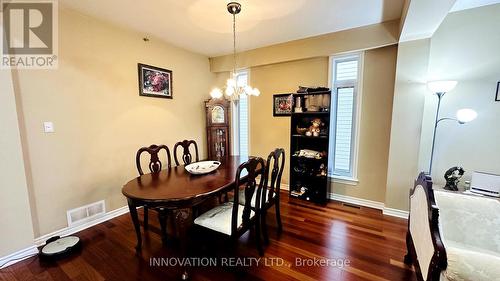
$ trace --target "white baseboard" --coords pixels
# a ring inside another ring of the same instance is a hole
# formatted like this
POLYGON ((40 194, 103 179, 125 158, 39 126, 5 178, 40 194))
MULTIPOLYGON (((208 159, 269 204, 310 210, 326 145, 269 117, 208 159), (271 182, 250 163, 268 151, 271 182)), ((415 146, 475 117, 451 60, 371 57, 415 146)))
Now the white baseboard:
POLYGON ((0 265, 4 265, 0 267, 0 269, 4 268, 21 261, 30 257, 38 253, 37 247, 34 245, 31 246, 13 253, 3 257, 0 257, 0 265))
POLYGON ((408 219, 409 215, 409 213, 410 212, 397 209, 390 208, 384 207, 383 212, 384 215, 386 215, 401 218, 408 219))
POLYGON ((0 265, 6 263, 2 268, 6 267, 21 261, 33 255, 38 253, 37 247, 44 245, 46 240, 52 237, 57 236, 67 236, 91 227, 121 215, 129 212, 128 206, 125 206, 106 213, 90 221, 61 229, 34 239, 34 245, 11 254, 0 258, 0 265))
MULTIPOLYGON (((400 209, 387 208, 383 202, 374 201, 370 200, 364 199, 343 195, 332 193, 329 194, 329 199, 346 203, 350 204, 382 210, 383 214, 386 215, 401 218, 408 219, 409 213, 408 211, 398 210, 400 209)), ((289 190, 289 184, 281 184, 281 190, 289 190)))
POLYGON ((123 207, 119 208, 106 213, 105 214, 94 219, 94 220, 73 226, 64 228, 42 236, 35 238, 34 243, 37 247, 45 244, 45 241, 52 237, 57 236, 61 236, 61 237, 70 235, 83 230, 104 222, 121 215, 129 212, 128 205, 123 207))
POLYGON ((349 196, 330 193, 330 199, 346 203, 372 208, 382 210, 384 209, 384 203, 370 200, 353 197, 349 196))

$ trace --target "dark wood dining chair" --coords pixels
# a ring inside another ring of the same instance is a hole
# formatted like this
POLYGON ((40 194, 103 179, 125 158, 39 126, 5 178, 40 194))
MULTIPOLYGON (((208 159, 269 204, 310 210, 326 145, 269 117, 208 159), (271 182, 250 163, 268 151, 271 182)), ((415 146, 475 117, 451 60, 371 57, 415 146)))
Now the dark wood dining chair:
POLYGON ((193 140, 184 140, 175 144, 173 154, 174 152, 174 159, 176 166, 177 166, 181 165, 177 157, 178 154, 177 150, 180 146, 181 147, 183 148, 182 156, 182 160, 184 165, 187 165, 193 162, 198 162, 199 160, 199 156, 197 143, 193 140), (190 146, 193 145, 194 147, 195 157, 195 161, 193 161, 193 156, 190 151, 190 146))
POLYGON ((195 225, 229 236, 232 241, 234 242, 247 231, 255 227, 255 234, 256 246, 261 257, 263 254, 261 242, 260 220, 258 214, 260 210, 258 204, 254 209, 251 205, 251 199, 255 194, 257 202, 260 200, 260 194, 262 190, 264 182, 265 162, 261 157, 250 158, 250 159, 239 166, 236 172, 233 201, 224 203, 213 208, 199 216, 194 221, 195 225), (243 205, 239 204, 239 189, 242 188, 246 199, 243 205), (242 173, 245 169, 248 175, 243 179, 242 173), (257 176, 261 176, 257 183, 257 176))
MULTIPOLYGON (((165 145, 157 145, 153 144, 148 147, 143 147, 138 150, 136 154, 136 165, 139 175, 144 175, 141 163, 141 155, 144 153, 148 153, 150 156, 148 167, 151 173, 157 173, 161 171, 163 167, 167 168, 171 168, 171 157, 169 148, 165 145), (162 162, 159 155, 162 150, 164 150, 166 155, 165 157, 164 164, 162 162)), ((168 210, 161 207, 156 207, 152 209, 158 212, 158 216, 161 229, 162 238, 164 242, 166 239, 166 233, 167 216, 168 210)), ((148 230, 148 215, 150 207, 146 205, 143 206, 144 212, 143 226, 144 230, 148 230)))
POLYGON ((281 179, 284 168, 285 160, 285 152, 283 148, 277 148, 269 154, 266 164, 265 179, 264 185, 267 189, 267 192, 262 192, 261 203, 262 201, 261 210, 262 215, 261 218, 262 229, 265 243, 269 243, 269 241, 266 220, 267 210, 274 206, 276 217, 278 234, 282 232, 282 224, 280 212, 280 191, 281 179))
MULTIPOLYGON (((265 242, 269 243, 266 219, 267 215, 267 210, 274 206, 276 215, 278 233, 282 233, 282 224, 280 212, 280 191, 281 179, 284 167, 285 159, 285 151, 281 148, 277 148, 271 152, 267 158, 264 175, 264 180, 263 189, 258 210, 260 218, 261 227, 265 242)), ((239 192, 239 203, 243 205, 246 200, 245 193, 241 189, 239 192)), ((254 194, 250 204, 253 209, 257 211, 256 202, 259 202, 255 194, 254 194)))

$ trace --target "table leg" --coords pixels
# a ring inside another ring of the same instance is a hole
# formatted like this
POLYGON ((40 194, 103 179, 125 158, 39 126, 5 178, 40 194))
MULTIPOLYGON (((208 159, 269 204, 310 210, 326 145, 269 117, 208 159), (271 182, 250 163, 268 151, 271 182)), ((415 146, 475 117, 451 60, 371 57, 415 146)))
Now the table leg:
POLYGON ((127 198, 128 202, 129 210, 134 226, 136 232, 137 240, 136 252, 140 252, 142 247, 142 238, 141 236, 140 225, 137 211, 137 207, 133 199, 127 198))
MULTIPOLYGON (((175 211, 175 221, 177 226, 177 230, 179 235, 180 244, 181 248, 181 255, 184 257, 188 256, 187 255, 187 231, 189 227, 190 223, 189 216, 190 218, 190 209, 179 209, 175 211)), ((181 275, 182 280, 186 280, 190 277, 187 271, 187 267, 184 267, 184 270, 182 276, 181 275)))

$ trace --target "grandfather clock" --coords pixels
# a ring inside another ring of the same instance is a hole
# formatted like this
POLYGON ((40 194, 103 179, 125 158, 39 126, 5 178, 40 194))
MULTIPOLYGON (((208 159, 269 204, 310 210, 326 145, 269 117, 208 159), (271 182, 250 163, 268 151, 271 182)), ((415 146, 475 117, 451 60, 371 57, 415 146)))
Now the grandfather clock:
POLYGON ((206 123, 207 129, 208 159, 215 160, 228 157, 230 150, 230 129, 229 120, 230 102, 222 98, 220 99, 211 99, 205 101, 206 113, 206 123))

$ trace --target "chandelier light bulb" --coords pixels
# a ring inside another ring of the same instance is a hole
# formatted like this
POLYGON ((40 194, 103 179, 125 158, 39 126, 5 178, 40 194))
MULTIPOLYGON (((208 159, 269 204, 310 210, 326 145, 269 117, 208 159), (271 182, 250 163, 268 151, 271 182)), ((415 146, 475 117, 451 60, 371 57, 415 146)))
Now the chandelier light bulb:
POLYGON ((223 95, 222 91, 218 88, 214 88, 210 93, 210 95, 212 98, 217 99, 221 98, 223 95))
POLYGON ((236 82, 235 80, 231 78, 232 79, 228 79, 226 82, 226 87, 231 88, 235 88, 236 86, 236 82))
POLYGON ((225 91, 226 96, 231 97, 234 93, 234 87, 227 87, 225 91))

